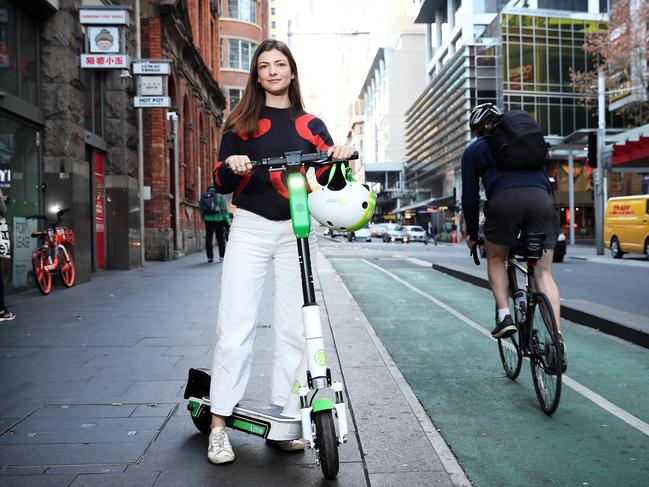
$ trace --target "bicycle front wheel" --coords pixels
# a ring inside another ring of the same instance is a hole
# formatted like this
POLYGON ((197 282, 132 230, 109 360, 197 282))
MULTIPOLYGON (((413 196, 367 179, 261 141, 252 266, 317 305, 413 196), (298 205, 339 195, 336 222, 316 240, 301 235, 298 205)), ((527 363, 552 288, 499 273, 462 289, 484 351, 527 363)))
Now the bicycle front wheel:
POLYGON ((530 324, 531 328, 530 351, 530 362, 532 375, 537 398, 544 412, 549 415, 553 414, 558 407, 561 393, 562 375, 562 351, 559 341, 558 330, 551 304, 546 296, 541 293, 536 293, 532 307, 530 324))
MULTIPOLYGON (((506 338, 502 338, 498 339, 498 345, 501 361, 506 374, 510 379, 515 380, 518 376, 521 370, 523 354, 519 345, 520 336, 520 332, 506 338)), ((516 320, 516 324, 518 328, 518 313, 515 312, 515 306, 512 298, 509 299, 511 316, 516 320)))
POLYGON ((69 288, 73 286, 75 282, 76 274, 74 261, 70 249, 66 249, 67 251, 67 259, 66 257, 66 253, 59 249, 60 274, 64 285, 69 288))
POLYGON ((48 258, 47 253, 43 250, 38 250, 35 254, 32 260, 32 265, 36 284, 40 292, 45 295, 50 294, 52 287, 52 277, 50 272, 45 268, 48 264, 48 258))

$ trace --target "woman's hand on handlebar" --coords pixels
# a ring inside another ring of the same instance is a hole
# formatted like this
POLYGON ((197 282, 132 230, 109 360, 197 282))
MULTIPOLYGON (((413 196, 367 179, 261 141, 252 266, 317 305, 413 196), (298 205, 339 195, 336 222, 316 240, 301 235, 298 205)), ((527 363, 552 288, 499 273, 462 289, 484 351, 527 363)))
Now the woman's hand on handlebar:
POLYGON ((250 160, 248 156, 244 155, 231 155, 226 159, 225 163, 229 168, 232 172, 238 175, 242 175, 251 173, 253 168, 250 160))
POLYGON ((347 160, 351 157, 354 152, 353 146, 349 145, 334 145, 327 150, 327 155, 330 159, 337 160, 347 160))

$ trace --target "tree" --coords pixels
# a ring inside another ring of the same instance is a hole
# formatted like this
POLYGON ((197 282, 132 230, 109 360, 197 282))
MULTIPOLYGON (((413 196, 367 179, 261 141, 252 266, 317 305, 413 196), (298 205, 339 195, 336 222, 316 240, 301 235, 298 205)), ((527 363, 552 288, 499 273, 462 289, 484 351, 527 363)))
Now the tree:
POLYGON ((591 55, 593 62, 592 70, 584 72, 571 72, 572 85, 578 92, 586 95, 582 102, 591 106, 596 104, 597 92, 597 72, 600 68, 606 71, 606 89, 609 96, 609 105, 625 117, 633 125, 649 124, 649 72, 647 68, 647 58, 649 51, 649 2, 642 0, 619 0, 610 13, 607 29, 588 33, 586 42, 583 46, 584 50, 591 55))

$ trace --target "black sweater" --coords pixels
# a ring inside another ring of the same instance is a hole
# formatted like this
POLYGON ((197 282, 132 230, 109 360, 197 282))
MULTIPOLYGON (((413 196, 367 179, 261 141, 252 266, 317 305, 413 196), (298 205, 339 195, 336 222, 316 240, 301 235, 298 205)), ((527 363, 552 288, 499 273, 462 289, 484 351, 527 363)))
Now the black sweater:
MULTIPOLYGON (((239 136, 231 131, 223 134, 217 163, 213 172, 214 184, 218 191, 223 194, 233 193, 233 202, 236 206, 271 220, 290 220, 290 214, 286 184, 287 175, 285 171, 270 172, 264 168, 256 168, 251 174, 240 176, 233 173, 224 162, 230 155, 246 155, 252 160, 258 161, 263 158, 283 156, 285 152, 300 150, 305 154, 327 149, 334 144, 325 125, 319 118, 304 112, 299 113, 293 121, 289 115, 289 109, 272 108, 265 106, 261 114, 256 133, 249 136, 239 136)), ((316 176, 319 182, 324 181, 330 166, 316 170, 316 176)))

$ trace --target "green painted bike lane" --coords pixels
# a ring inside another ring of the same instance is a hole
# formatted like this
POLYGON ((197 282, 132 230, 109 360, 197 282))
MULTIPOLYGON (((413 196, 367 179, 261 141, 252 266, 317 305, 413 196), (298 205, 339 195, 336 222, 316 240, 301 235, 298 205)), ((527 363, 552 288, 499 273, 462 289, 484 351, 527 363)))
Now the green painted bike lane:
MULTIPOLYGON (((539 486, 649 486, 649 437, 564 385, 559 409, 553 417, 545 416, 537 403, 527 360, 516 383, 506 378, 499 357, 496 342, 484 336, 448 312, 361 259, 330 259, 418 398, 453 451, 470 479, 478 486, 512 485, 539 486)), ((607 337, 589 329, 566 322, 562 326, 568 349, 569 367, 568 376, 645 422, 649 422, 649 355, 647 351, 607 337)), ((388 270, 420 290, 438 299, 488 329, 493 324, 494 305, 491 292, 428 269, 398 268, 391 266, 388 270)))

